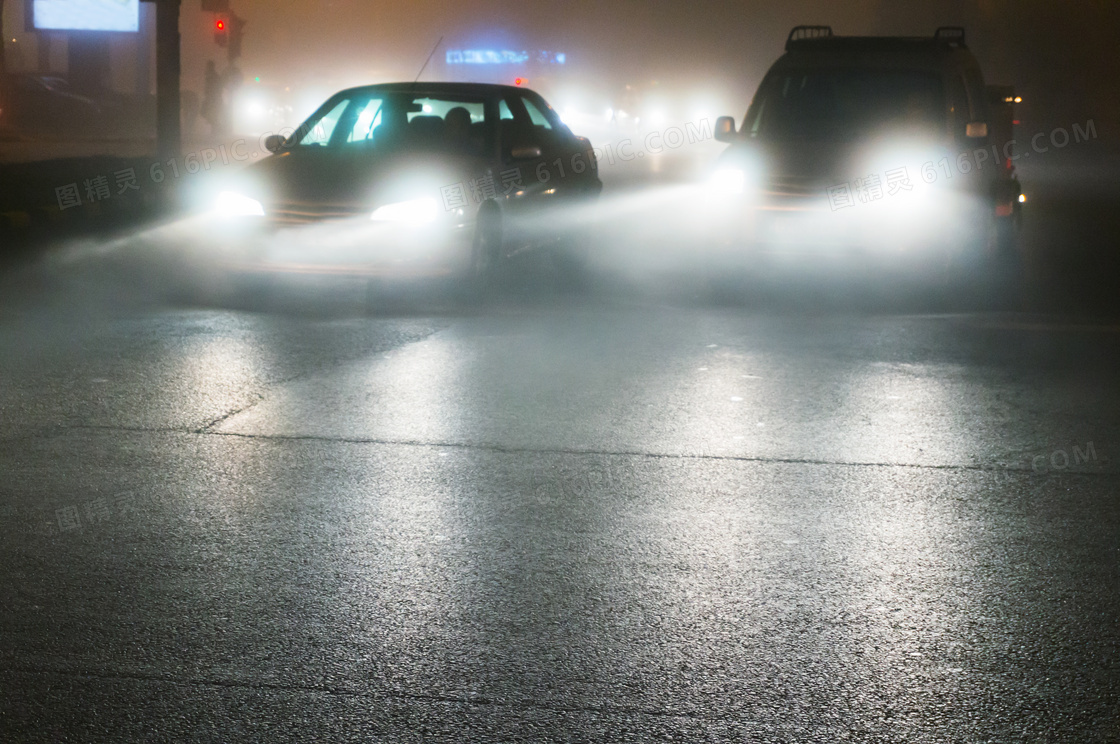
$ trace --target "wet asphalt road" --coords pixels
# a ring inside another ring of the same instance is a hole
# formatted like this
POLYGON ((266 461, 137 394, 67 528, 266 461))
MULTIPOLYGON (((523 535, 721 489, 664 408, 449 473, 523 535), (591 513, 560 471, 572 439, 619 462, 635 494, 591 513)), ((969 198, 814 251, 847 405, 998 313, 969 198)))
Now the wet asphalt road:
POLYGON ((661 741, 1106 742, 1120 740, 1120 328, 1051 317, 861 309, 840 301, 825 308, 726 306, 646 296, 520 297, 470 312, 439 304, 373 317, 342 300, 310 312, 186 308, 120 300, 122 287, 82 296, 63 282, 46 298, 8 286, 0 335, 0 741, 661 741))

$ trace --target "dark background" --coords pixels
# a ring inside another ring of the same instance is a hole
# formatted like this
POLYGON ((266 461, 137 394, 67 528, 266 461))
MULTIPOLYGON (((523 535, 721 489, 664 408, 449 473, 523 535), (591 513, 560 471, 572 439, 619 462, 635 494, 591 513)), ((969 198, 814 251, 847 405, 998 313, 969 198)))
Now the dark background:
POLYGON ((933 3, 910 0, 860 0, 843 4, 804 0, 753 2, 714 0, 700 3, 572 0, 544 3, 474 2, 372 3, 365 0, 335 0, 325 3, 237 0, 238 12, 252 20, 245 56, 277 71, 324 65, 364 64, 398 71, 417 70, 441 34, 451 42, 506 36, 544 48, 563 48, 605 74, 635 80, 654 78, 717 85, 745 104, 768 66, 781 52, 790 27, 800 24, 831 24, 838 34, 931 34, 939 25, 964 25, 990 82, 1016 84, 1026 100, 1021 114, 1025 125, 1046 129, 1094 119, 1101 138, 1116 141, 1120 111, 1117 82, 1120 64, 1116 34, 1120 26, 1120 4, 1101 0, 1068 4, 1043 0, 949 0, 933 3))

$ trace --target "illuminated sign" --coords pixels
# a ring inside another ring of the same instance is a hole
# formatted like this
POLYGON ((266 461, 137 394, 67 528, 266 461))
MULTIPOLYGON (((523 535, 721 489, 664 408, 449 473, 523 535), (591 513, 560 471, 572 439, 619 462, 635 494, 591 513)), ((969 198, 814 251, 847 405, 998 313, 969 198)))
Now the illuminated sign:
POLYGON ((528 63, 566 65, 566 54, 546 51, 481 50, 448 50, 446 54, 446 64, 451 65, 507 65, 516 64, 523 65, 528 63))
POLYGON ((35 30, 139 32, 139 0, 31 0, 31 27, 35 30))

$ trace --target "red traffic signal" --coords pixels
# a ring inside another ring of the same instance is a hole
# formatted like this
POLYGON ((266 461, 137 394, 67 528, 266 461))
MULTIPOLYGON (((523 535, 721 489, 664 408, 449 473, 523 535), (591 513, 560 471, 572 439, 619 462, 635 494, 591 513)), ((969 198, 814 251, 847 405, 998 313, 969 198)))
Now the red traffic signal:
POLYGON ((517 77, 514 81, 515 86, 523 86, 529 81, 526 79, 521 77, 517 77))
POLYGON ((214 22, 214 40, 217 45, 221 47, 227 46, 229 38, 229 22, 224 18, 218 17, 214 22))

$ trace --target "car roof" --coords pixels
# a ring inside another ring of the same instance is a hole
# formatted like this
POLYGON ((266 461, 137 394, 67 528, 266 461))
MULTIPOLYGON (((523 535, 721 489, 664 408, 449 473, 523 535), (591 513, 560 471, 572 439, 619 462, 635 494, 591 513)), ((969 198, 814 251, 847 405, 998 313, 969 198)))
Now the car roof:
POLYGON ((870 36, 836 36, 828 26, 799 26, 792 30, 786 44, 786 53, 773 66, 778 69, 787 68, 830 66, 856 67, 867 66, 904 70, 940 71, 950 67, 976 64, 975 59, 965 43, 964 29, 957 27, 945 27, 930 37, 870 36))
POLYGON ((528 94, 539 97, 537 93, 529 89, 516 86, 480 83, 438 82, 395 82, 353 87, 339 92, 341 94, 359 92, 380 91, 388 93, 415 95, 436 95, 443 94, 454 95, 497 96, 511 94, 528 94))

